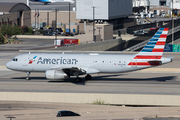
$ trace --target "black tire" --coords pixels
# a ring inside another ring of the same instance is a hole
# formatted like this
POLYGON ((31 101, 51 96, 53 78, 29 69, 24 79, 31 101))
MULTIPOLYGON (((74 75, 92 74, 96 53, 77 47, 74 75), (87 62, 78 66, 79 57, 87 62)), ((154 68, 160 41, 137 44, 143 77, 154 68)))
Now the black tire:
POLYGON ((75 80, 75 82, 81 82, 83 80, 81 78, 77 77, 75 80))
POLYGON ((87 74, 85 77, 86 80, 91 80, 92 79, 91 75, 87 74))

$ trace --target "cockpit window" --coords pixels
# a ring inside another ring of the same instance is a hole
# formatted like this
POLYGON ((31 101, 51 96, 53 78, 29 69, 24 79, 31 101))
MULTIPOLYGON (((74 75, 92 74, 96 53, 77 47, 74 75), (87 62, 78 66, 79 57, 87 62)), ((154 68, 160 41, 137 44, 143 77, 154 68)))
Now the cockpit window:
POLYGON ((16 58, 11 59, 14 61, 18 61, 18 59, 16 58))

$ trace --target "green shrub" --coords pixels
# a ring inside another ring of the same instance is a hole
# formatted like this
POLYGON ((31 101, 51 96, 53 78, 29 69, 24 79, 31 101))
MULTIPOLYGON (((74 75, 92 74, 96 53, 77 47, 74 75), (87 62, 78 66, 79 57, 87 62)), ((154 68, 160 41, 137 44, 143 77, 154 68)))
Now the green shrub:
POLYGON ((1 25, 1 33, 4 35, 6 35, 6 30, 7 26, 5 25, 1 25))
POLYGON ((92 104, 99 105, 108 105, 110 103, 107 103, 103 100, 99 99, 98 101, 98 99, 93 102, 92 103, 92 104))
POLYGON ((44 30, 39 30, 40 34, 44 34, 44 30))
POLYGON ((33 29, 28 27, 28 33, 32 33, 31 34, 33 33, 33 29))
MULTIPOLYGON (((10 42, 12 41, 7 39, 9 38, 13 35, 17 35, 21 34, 22 31, 20 27, 19 29, 19 26, 6 25, 2 25, 1 27, 0 25, 0 44, 8 43, 12 43, 10 42), (5 36, 8 38, 3 37, 5 36)), ((12 42, 19 42, 17 39, 13 38, 15 40, 12 42)))
POLYGON ((23 32, 21 32, 21 28, 20 28, 17 26, 13 26, 12 29, 12 35, 19 35, 23 32))
POLYGON ((27 32, 29 33, 25 33, 24 35, 32 35, 34 34, 27 32))
POLYGON ((4 40, 5 40, 2 33, 0 33, 0 44, 4 44, 4 40))

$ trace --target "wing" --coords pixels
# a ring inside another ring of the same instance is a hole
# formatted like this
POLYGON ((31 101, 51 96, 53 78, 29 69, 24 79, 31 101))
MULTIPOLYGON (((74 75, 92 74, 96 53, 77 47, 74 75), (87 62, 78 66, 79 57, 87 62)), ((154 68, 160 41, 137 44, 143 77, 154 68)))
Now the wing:
POLYGON ((61 70, 69 76, 74 76, 88 74, 98 73, 101 71, 92 68, 88 68, 74 67, 56 67, 58 68, 53 68, 51 69, 57 70, 61 70))

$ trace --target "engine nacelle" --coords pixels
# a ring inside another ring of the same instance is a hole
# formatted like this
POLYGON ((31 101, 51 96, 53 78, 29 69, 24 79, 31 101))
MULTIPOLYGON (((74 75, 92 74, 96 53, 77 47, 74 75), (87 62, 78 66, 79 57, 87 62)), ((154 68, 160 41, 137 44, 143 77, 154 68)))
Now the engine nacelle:
POLYGON ((67 74, 60 70, 47 70, 45 74, 46 74, 46 78, 52 80, 57 80, 64 79, 68 78, 67 74))

